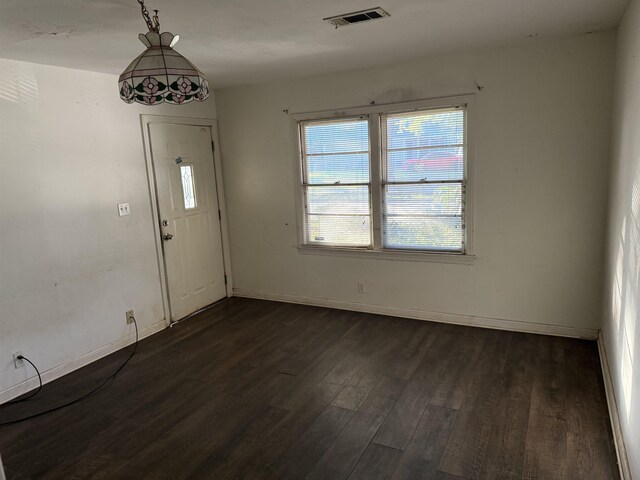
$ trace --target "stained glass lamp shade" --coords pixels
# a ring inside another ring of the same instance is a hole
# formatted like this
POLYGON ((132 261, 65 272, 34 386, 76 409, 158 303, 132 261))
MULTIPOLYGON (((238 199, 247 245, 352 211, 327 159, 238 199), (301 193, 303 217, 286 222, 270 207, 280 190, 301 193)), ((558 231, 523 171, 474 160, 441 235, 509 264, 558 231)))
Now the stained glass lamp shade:
POLYGON ((165 102, 171 104, 185 104, 194 100, 203 101, 209 97, 209 89, 207 81, 203 73, 173 48, 179 37, 168 32, 160 34, 151 30, 145 34, 140 34, 139 39, 148 48, 132 62, 119 77, 119 89, 121 99, 129 104, 135 102, 146 105, 153 105, 165 102))

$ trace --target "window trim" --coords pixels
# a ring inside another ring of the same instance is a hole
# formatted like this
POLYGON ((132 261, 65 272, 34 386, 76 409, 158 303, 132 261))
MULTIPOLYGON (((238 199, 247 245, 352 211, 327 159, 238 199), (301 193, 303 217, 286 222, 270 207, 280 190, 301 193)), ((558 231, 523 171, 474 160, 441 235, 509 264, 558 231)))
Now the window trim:
POLYGON ((474 237, 474 156, 475 94, 469 94, 404 102, 310 112, 290 113, 295 148, 294 163, 296 167, 295 186, 295 194, 297 237, 297 247, 300 253, 311 254, 331 254, 363 256, 370 258, 414 260, 469 264, 475 260, 474 237), (382 155, 380 139, 381 131, 381 115, 442 108, 453 108, 465 105, 466 110, 465 121, 466 144, 465 149, 465 182, 464 247, 463 252, 444 251, 440 253, 432 250, 384 248, 382 235, 383 215, 382 155), (349 247, 329 245, 305 244, 304 178, 303 149, 300 123, 310 121, 335 120, 366 116, 369 120, 370 164, 370 195, 372 247, 349 247))

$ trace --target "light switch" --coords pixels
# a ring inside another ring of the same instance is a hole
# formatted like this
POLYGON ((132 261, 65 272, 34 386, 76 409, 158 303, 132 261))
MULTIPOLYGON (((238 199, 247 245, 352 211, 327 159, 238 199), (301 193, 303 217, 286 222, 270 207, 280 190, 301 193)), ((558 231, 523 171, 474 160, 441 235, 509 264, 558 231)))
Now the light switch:
POLYGON ((120 203, 122 204, 118 204, 118 210, 119 216, 123 216, 128 215, 130 214, 130 210, 129 203, 120 203))

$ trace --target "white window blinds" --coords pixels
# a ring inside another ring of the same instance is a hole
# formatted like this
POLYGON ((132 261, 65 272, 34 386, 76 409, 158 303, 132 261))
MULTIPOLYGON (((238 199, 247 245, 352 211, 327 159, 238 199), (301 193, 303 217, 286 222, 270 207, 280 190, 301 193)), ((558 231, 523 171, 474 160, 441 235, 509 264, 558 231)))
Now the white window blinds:
POLYGON ((465 164, 465 108, 447 108, 381 116, 383 205, 383 248, 454 252, 464 252, 464 226, 465 164))
POLYGON ((324 121, 310 121, 301 123, 301 143, 303 170, 303 186, 305 217, 304 243, 321 245, 362 247, 371 246, 370 170, 370 155, 368 121, 365 117, 324 121))
MULTIPOLYGON (((357 248, 374 252, 404 251, 403 258, 410 258, 409 251, 441 255, 449 261, 453 261, 453 255, 473 256, 473 206, 466 197, 468 188, 473 188, 469 165, 471 148, 469 144, 468 123, 473 107, 473 96, 461 96, 444 99, 424 100, 392 105, 374 105, 345 110, 340 118, 328 118, 321 112, 298 118, 301 184, 300 194, 303 216, 299 231, 301 245, 357 248)), ((424 259, 435 259, 435 255, 423 255, 424 259)))

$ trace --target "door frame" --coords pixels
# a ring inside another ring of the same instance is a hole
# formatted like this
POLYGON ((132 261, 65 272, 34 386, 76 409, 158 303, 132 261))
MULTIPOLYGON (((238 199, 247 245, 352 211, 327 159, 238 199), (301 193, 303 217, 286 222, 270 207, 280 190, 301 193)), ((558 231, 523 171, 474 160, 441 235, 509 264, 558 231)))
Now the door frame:
POLYGON ((156 180, 151 146, 150 129, 150 124, 167 124, 209 127, 213 143, 212 148, 218 205, 221 214, 220 223, 220 230, 223 253, 223 262, 226 279, 226 296, 231 298, 233 291, 233 276, 232 278, 228 222, 223 181, 222 166, 216 120, 210 119, 142 114, 140 116, 150 203, 156 248, 156 252, 165 324, 170 327, 175 322, 171 322, 171 313, 165 261, 161 235, 159 209, 156 180))

